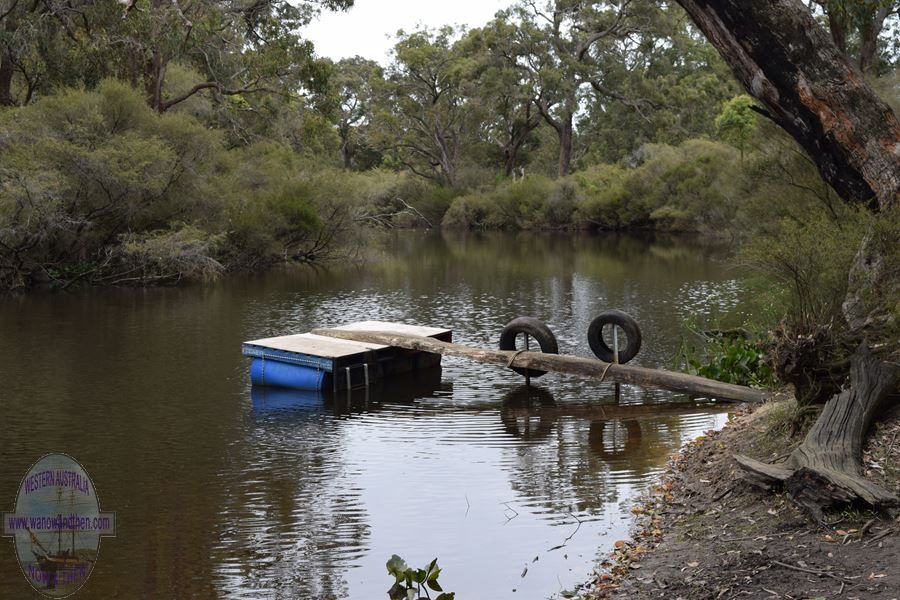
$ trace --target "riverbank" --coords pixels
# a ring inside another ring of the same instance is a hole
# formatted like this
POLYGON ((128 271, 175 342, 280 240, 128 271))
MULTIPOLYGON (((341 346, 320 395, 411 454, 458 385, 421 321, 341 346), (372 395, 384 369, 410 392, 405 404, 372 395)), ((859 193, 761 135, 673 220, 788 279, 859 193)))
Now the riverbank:
MULTIPOLYGON (((665 476, 646 501, 632 508, 637 518, 633 540, 617 542, 613 556, 602 565, 590 598, 698 598, 861 598, 900 598, 900 521, 853 509, 827 515, 827 527, 815 524, 782 494, 761 491, 744 482, 732 456, 737 452, 770 462, 784 457, 803 439, 803 433, 779 432, 792 400, 783 398, 753 410, 742 411, 721 431, 709 432, 672 459, 665 476)), ((900 407, 895 406, 889 415, 874 428, 864 448, 865 475, 896 492, 900 492, 900 407)))

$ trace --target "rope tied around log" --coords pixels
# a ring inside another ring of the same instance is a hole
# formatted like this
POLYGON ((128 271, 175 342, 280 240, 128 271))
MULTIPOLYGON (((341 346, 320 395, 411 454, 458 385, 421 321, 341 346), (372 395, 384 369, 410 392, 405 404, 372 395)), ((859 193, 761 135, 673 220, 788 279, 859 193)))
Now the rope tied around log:
POLYGON ((514 362, 519 356, 521 354, 530 350, 526 349, 523 349, 515 352, 509 359, 507 364, 507 368, 511 368, 514 362))
POLYGON ((610 368, 614 363, 608 363, 606 367, 604 369, 599 379, 598 383, 602 383, 605 379, 607 373, 610 368))

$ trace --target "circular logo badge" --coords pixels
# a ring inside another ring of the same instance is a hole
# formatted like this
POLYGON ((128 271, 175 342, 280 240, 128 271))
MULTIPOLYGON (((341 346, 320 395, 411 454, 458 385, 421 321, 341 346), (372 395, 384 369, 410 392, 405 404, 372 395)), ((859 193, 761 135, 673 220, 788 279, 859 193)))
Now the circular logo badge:
POLYGON ((48 454, 40 459, 28 470, 17 493, 15 513, 3 513, 3 535, 14 538, 17 560, 29 584, 42 595, 52 598, 61 598, 74 594, 83 586, 92 571, 98 556, 101 537, 115 536, 115 513, 101 513, 95 488, 85 469, 73 458, 64 454, 48 454))

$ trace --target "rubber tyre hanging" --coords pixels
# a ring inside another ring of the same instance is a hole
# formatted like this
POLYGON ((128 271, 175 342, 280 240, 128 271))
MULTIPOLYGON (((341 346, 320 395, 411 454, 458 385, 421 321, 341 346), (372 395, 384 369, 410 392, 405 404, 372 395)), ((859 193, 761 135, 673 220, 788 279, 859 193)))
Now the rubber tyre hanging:
POLYGON ((627 345, 619 350, 619 364, 625 364, 634 358, 641 348, 642 338, 641 330, 634 318, 620 310, 609 310, 603 312, 591 322, 588 331, 588 341, 591 349, 598 358, 605 362, 614 362, 614 352, 602 337, 602 330, 607 325, 619 326, 625 332, 627 339, 627 345))
MULTIPOLYGON (((527 334, 538 342, 542 353, 558 354, 558 342, 551 330, 540 320, 529 317, 518 317, 507 324, 503 329, 500 336, 500 350, 516 350, 516 337, 520 334, 527 334)), ((535 370, 513 367, 512 369, 521 375, 535 378, 544 375, 546 371, 535 370)))

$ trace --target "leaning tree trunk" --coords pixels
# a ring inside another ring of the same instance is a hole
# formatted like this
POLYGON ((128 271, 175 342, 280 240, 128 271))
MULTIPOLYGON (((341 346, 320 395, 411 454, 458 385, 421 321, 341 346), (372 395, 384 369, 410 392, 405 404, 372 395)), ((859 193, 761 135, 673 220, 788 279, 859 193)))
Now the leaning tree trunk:
POLYGON ((731 67, 735 75, 748 91, 763 104, 776 122, 797 140, 814 160, 823 178, 847 201, 864 203, 875 210, 897 204, 900 191, 900 123, 891 110, 866 83, 859 72, 836 47, 828 34, 799 0, 678 0, 694 21, 731 67))
MULTIPOLYGON (((900 195, 900 123, 889 107, 876 95, 800 0, 678 0, 749 92, 763 104, 769 116, 797 140, 815 162, 821 175, 845 201, 862 204, 877 212, 897 206, 900 195)), ((769 465, 738 456, 738 461, 752 480, 765 486, 781 483, 798 502, 820 518, 822 509, 836 502, 862 501, 882 509, 900 505, 898 498, 861 477, 861 446, 872 420, 898 386, 897 366, 876 357, 863 345, 853 358, 848 387, 828 401, 805 441, 783 465, 769 465)), ((865 338, 864 327, 873 308, 862 301, 861 284, 880 285, 878 241, 867 235, 851 273, 845 315, 850 329, 865 338)))

